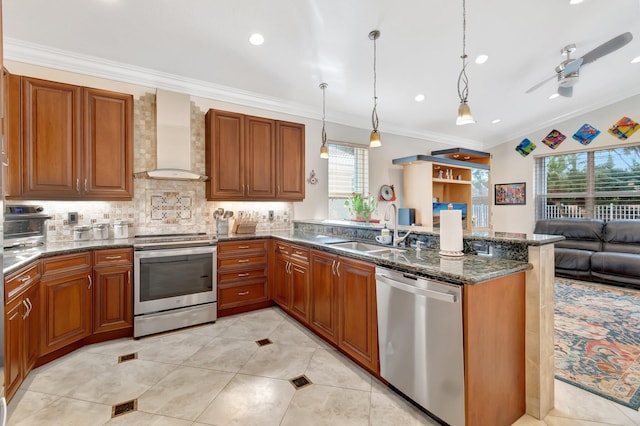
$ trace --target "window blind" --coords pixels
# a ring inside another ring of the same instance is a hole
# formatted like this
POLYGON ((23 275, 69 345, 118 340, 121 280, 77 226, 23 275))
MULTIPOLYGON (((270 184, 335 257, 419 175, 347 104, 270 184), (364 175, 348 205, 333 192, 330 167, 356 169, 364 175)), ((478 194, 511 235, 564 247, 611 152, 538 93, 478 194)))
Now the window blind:
POLYGON ((328 165, 328 196, 331 198, 345 198, 349 196, 354 192, 361 193, 368 193, 369 183, 368 168, 369 170, 368 148, 332 143, 328 143, 329 154, 328 165))

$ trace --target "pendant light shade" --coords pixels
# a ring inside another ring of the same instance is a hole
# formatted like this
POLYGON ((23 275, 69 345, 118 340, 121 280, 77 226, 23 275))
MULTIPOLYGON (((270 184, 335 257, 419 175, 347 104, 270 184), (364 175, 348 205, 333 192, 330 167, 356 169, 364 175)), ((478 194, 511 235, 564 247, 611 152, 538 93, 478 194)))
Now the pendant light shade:
POLYGON ((466 0, 462 0, 463 12, 463 38, 462 53, 461 57, 462 61, 462 69, 458 78, 458 94, 460 101, 456 123, 456 125, 462 125, 476 123, 476 121, 472 115, 468 102, 468 98, 469 86, 468 77, 466 73, 467 60, 466 49, 466 0))
POLYGON ((380 36, 380 31, 374 30, 369 33, 369 39, 373 40, 374 49, 373 62, 373 77, 374 105, 372 113, 372 125, 373 129, 370 136, 370 142, 369 147, 373 148, 381 146, 380 134, 378 130, 378 124, 379 122, 377 112, 377 100, 376 85, 377 81, 376 68, 376 41, 380 36))
POLYGON ((322 143, 320 151, 320 158, 325 159, 329 159, 329 154, 328 149, 326 144, 327 138, 325 127, 325 89, 329 86, 325 83, 321 83, 319 86, 323 93, 323 107, 322 126, 322 130, 321 137, 322 143))

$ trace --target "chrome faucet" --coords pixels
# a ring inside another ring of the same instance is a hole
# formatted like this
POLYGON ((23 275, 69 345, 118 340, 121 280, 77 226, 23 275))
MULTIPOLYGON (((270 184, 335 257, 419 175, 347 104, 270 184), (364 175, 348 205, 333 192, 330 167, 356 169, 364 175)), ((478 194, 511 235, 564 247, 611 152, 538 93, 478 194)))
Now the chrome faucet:
POLYGON ((397 207, 394 203, 390 203, 385 210, 384 218, 385 222, 390 220, 389 213, 389 209, 393 206, 394 214, 393 239, 392 245, 397 247, 408 237, 412 230, 410 230, 401 238, 399 237, 398 230, 398 212, 397 207))

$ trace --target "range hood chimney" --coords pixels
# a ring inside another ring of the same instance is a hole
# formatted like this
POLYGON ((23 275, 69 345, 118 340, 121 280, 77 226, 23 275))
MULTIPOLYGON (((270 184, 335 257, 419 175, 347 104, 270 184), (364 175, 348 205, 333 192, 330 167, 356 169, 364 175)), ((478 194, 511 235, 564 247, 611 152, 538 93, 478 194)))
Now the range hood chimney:
POLYGON ((208 178, 191 170, 191 133, 190 128, 191 118, 190 95, 156 89, 156 120, 157 160, 156 169, 147 171, 146 174, 149 178, 156 179, 179 180, 195 180, 204 181, 208 178))

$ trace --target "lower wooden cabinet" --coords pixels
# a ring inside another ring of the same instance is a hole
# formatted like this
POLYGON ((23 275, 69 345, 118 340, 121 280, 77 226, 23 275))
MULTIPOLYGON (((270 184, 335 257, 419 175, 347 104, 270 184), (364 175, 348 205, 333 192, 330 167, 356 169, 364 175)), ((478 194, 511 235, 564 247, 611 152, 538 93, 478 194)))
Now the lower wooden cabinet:
POLYGON ((107 249, 105 250, 94 251, 93 290, 93 333, 101 333, 129 328, 133 329, 133 293, 132 274, 133 270, 132 259, 133 254, 131 249, 107 249))
POLYGON ((5 396, 9 399, 14 395, 24 379, 35 364, 39 356, 40 310, 39 263, 27 266, 20 271, 7 277, 5 287, 5 298, 7 302, 5 306, 4 347, 4 372, 5 396), (11 286, 12 283, 21 283, 17 286, 11 286))
POLYGON ((309 322, 310 327, 317 333, 333 343, 337 344, 338 340, 338 284, 336 266, 338 263, 338 256, 331 254, 315 250, 310 250, 310 276, 311 280, 310 293, 309 322))
POLYGON ((274 288, 273 297, 274 301, 279 305, 287 312, 302 322, 306 324, 309 318, 309 289, 310 285, 309 272, 309 249, 300 246, 279 242, 274 242, 274 252, 275 258, 273 278, 273 284, 274 288))
POLYGON ((268 246, 269 240, 246 240, 222 242, 218 243, 217 264, 217 304, 219 317, 269 306, 271 298, 269 294, 267 268, 268 270, 268 246))

